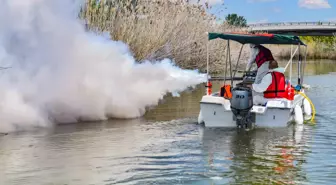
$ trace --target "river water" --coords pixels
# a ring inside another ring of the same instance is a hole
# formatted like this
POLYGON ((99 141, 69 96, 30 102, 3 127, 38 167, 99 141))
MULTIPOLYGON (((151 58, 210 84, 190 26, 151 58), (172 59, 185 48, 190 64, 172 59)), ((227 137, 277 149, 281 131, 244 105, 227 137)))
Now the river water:
POLYGON ((111 120, 106 122, 59 125, 52 129, 12 133, 5 135, 0 135, 0 184, 9 185, 31 185, 48 184, 52 185, 117 184, 207 184, 211 185, 218 184, 334 184, 336 180, 336 100, 335 96, 336 84, 336 63, 324 61, 308 64, 304 83, 311 85, 312 89, 307 93, 315 105, 317 111, 316 126, 306 125, 299 127, 292 127, 277 129, 259 129, 249 132, 237 132, 236 130, 210 129, 196 123, 199 110, 199 101, 206 90, 200 85, 196 90, 182 93, 180 97, 166 97, 159 106, 148 112, 142 119, 126 120, 111 120))

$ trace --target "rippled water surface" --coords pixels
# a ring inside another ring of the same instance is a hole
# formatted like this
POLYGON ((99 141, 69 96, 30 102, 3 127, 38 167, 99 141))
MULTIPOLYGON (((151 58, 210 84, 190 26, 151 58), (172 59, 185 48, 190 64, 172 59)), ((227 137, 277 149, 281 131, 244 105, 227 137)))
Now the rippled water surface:
POLYGON ((249 132, 239 132, 235 130, 219 129, 208 129, 196 123, 199 110, 199 102, 205 90, 201 86, 194 91, 182 93, 181 97, 168 97, 156 108, 148 112, 144 118, 132 120, 111 120, 106 122, 59 125, 52 129, 15 133, 0 136, 0 184, 10 185, 17 184, 23 185, 56 184, 64 185, 104 184, 217 184, 333 184, 336 180, 336 93, 336 73, 336 64, 323 62, 316 63, 309 64, 304 83, 311 85, 312 89, 307 93, 314 103, 317 110, 316 125, 312 126, 292 127, 277 129, 259 129, 249 132))

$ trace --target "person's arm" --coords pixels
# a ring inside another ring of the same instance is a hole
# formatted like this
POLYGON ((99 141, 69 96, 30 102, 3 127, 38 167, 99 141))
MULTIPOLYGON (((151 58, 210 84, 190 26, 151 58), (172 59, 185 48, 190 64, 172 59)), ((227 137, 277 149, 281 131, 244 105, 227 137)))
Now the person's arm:
POLYGON ((261 93, 267 90, 267 89, 272 82, 272 76, 270 72, 269 74, 265 75, 262 80, 260 84, 252 84, 252 89, 257 92, 261 93))
POLYGON ((251 68, 254 61, 255 61, 256 57, 259 52, 259 49, 257 48, 251 48, 250 58, 249 59, 246 67, 246 71, 250 71, 251 68))

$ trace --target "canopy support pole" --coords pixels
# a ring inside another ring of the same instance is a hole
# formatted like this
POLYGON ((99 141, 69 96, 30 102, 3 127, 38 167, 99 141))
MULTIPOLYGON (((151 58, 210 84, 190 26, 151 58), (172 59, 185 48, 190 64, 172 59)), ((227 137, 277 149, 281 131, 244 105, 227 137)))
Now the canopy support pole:
POLYGON ((239 61, 241 56, 242 50, 244 46, 244 43, 241 47, 238 58, 236 63, 235 70, 233 76, 234 77, 235 77, 237 70, 239 61))
POLYGON ((301 81, 303 85, 304 75, 305 69, 307 61, 306 58, 307 60, 307 46, 305 46, 305 54, 303 66, 302 74, 302 78, 301 81))
POLYGON ((227 40, 227 45, 226 49, 227 51, 225 64, 224 77, 224 86, 226 82, 227 65, 227 64, 229 56, 229 40, 227 40))
MULTIPOLYGON (((292 83, 291 78, 292 80, 292 64, 294 63, 290 62, 290 69, 289 78, 289 82, 292 83)), ((291 45, 291 57, 293 54, 293 45, 291 45)))
POLYGON ((233 82, 232 78, 233 80, 232 75, 232 65, 231 58, 230 47, 230 43, 228 39, 228 47, 227 45, 228 49, 229 53, 228 51, 229 57, 230 71, 231 84, 231 88, 233 86, 233 82))
POLYGON ((286 70, 289 65, 290 64, 291 64, 294 57, 298 49, 298 46, 291 56, 290 60, 288 62, 285 67, 285 72, 286 70))
POLYGON ((301 85, 301 62, 300 47, 300 42, 298 45, 298 54, 299 58, 298 65, 298 85, 301 85))
POLYGON ((209 40, 207 40, 207 83, 209 80, 209 40))

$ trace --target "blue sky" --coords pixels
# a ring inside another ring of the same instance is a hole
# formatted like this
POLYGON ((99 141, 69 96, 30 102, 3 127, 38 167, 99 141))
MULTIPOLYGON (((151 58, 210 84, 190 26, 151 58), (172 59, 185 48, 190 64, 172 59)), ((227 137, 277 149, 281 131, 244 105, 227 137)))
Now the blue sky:
POLYGON ((280 22, 305 21, 336 21, 336 0, 224 0, 224 4, 218 0, 210 0, 210 2, 213 1, 213 3, 211 12, 223 19, 224 19, 227 14, 231 13, 235 13, 243 16, 247 19, 248 23, 280 22))

